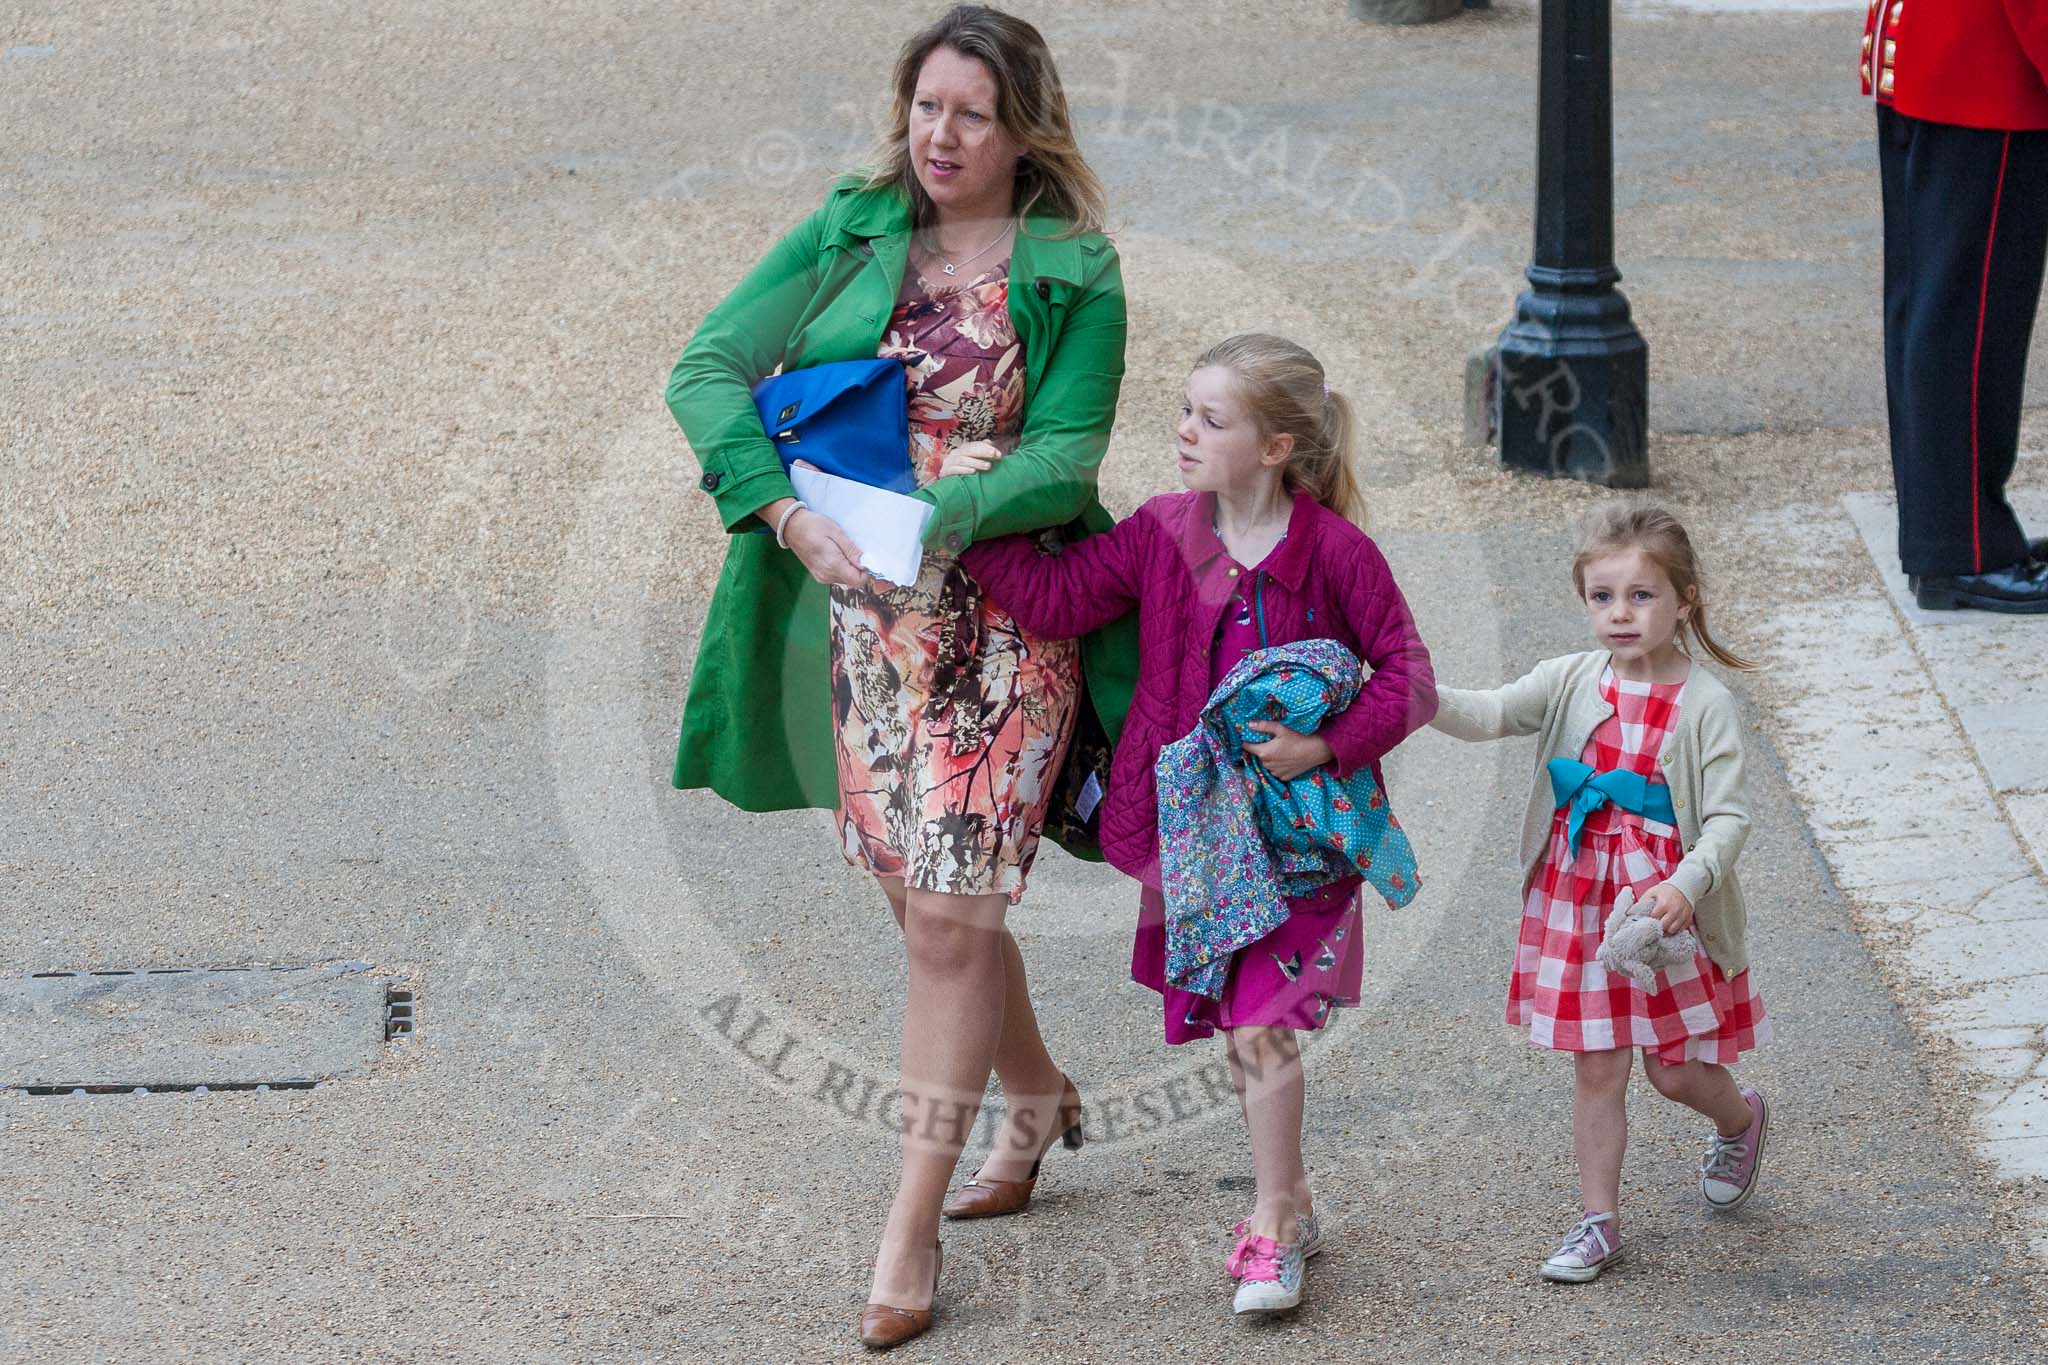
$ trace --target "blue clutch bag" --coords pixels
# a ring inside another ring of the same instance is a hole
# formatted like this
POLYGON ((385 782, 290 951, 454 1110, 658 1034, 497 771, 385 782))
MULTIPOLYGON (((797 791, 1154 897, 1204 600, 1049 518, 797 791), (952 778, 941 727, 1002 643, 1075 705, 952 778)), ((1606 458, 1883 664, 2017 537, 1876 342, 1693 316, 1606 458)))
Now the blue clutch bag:
POLYGON ((908 396, 904 365, 893 358, 830 362, 764 379, 751 390, 766 434, 776 444, 785 470, 799 458, 833 475, 902 494, 914 493, 917 484, 909 459, 907 420, 908 396))

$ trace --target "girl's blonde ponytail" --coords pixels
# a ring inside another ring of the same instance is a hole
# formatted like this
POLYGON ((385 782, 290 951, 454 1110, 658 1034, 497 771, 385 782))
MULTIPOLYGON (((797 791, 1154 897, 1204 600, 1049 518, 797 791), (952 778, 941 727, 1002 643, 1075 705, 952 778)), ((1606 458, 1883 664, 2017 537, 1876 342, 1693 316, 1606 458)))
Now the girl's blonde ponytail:
POLYGON ((1230 370, 1262 436, 1291 435, 1294 449, 1281 472, 1288 488, 1310 493, 1319 503, 1363 528, 1369 512, 1356 469, 1357 420, 1354 408, 1344 395, 1330 388, 1322 364, 1302 346, 1274 335, 1253 333, 1233 336, 1209 348, 1197 359, 1196 368, 1218 367, 1230 370))
POLYGON ((1368 510, 1363 489, 1357 476, 1356 457, 1356 416, 1350 400, 1338 390, 1326 389, 1328 409, 1323 447, 1328 453, 1313 470, 1303 470, 1303 483, 1322 504, 1362 528, 1367 524, 1368 510))

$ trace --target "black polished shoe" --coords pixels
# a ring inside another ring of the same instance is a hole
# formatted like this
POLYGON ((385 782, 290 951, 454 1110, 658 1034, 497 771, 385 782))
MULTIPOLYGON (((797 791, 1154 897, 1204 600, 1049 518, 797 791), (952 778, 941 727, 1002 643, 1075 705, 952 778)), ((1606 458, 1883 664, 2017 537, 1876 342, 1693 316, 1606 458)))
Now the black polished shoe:
POLYGON ((1914 588, 1915 600, 1922 609, 1937 610, 1973 609, 2012 614, 2048 613, 2048 564, 2032 558, 2006 568, 1984 574, 1920 576, 1914 588))
MULTIPOLYGON (((2048 537, 2031 539, 2028 543, 2028 557, 2034 561, 2048 563, 2048 537)), ((1908 590, 1917 594, 1920 584, 1921 575, 1907 574, 1908 590)))

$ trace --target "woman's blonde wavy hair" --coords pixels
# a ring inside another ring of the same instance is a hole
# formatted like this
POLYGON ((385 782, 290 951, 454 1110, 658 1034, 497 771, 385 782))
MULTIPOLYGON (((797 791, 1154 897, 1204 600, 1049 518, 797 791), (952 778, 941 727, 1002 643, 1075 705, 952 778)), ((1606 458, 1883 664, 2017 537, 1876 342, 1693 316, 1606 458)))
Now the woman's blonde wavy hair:
POLYGON ((892 80, 892 104, 888 127, 870 155, 865 187, 893 186, 909 199, 917 226, 929 226, 935 208, 916 177, 909 146, 909 121, 918 78, 927 57, 943 47, 984 63, 998 87, 996 121, 1025 149, 1016 173, 1014 212, 1020 220, 1031 211, 1054 214, 1069 224, 1062 237, 1105 230, 1106 199, 1102 184, 1081 153, 1075 137, 1069 107, 1050 51, 1036 27, 1023 20, 985 5, 957 5, 906 42, 898 58, 892 80))
POLYGON ((1369 518, 1366 500, 1355 470, 1356 419, 1349 399, 1329 386, 1324 368, 1314 355, 1294 342, 1270 334, 1250 333, 1232 336, 1208 348, 1196 361, 1195 369, 1219 367, 1233 372, 1237 389, 1262 437, 1291 434, 1294 448, 1280 471, 1286 488, 1307 492, 1324 506, 1363 528, 1369 518))

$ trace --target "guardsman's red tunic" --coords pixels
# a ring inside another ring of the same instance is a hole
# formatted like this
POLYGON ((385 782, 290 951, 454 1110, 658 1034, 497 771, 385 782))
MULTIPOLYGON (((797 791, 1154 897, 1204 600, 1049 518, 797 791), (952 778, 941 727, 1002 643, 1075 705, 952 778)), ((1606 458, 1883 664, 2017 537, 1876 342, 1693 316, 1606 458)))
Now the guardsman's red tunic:
POLYGON ((1861 68, 1863 92, 1911 117, 1940 123, 1998 130, 2048 130, 2048 0, 1873 0, 1866 22, 1861 68))

